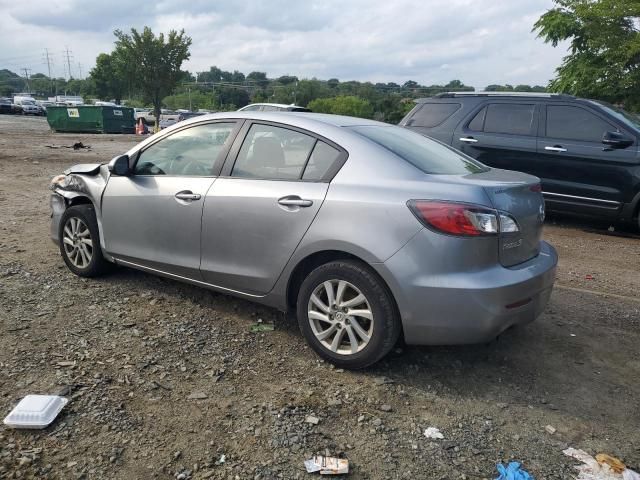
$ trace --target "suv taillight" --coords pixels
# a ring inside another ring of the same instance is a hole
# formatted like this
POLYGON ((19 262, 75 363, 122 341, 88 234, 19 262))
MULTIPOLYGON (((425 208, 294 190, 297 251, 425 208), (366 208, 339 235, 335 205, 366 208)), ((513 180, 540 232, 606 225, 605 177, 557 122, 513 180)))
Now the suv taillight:
POLYGON ((476 205, 440 201, 412 200, 407 204, 416 217, 427 227, 446 234, 461 236, 475 236, 494 235, 500 232, 515 232, 519 230, 517 223, 512 217, 504 213, 498 213, 496 210, 476 205))

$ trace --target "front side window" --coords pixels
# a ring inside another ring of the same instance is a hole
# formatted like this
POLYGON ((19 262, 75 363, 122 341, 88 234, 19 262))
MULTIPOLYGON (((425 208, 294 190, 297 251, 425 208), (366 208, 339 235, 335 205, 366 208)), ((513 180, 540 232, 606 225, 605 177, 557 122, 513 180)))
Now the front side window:
POLYGON ((211 176, 215 161, 222 151, 228 138, 235 127, 235 123, 214 123, 194 126, 177 132, 153 144, 142 152, 135 166, 134 173, 140 175, 204 176, 211 176))
POLYGON ((437 174, 452 175, 485 172, 488 168, 471 158, 441 143, 407 129, 393 126, 358 126, 349 128, 388 150, 428 174, 437 174))
POLYGON ((487 107, 482 132, 491 133, 525 135, 531 135, 533 125, 535 105, 519 104, 508 104, 489 104, 487 107))
POLYGON ((610 131, 616 131, 617 129, 597 116, 583 108, 565 105, 559 105, 555 106, 549 105, 547 108, 546 137, 600 143, 605 132, 610 131))
POLYGON ((458 103, 425 103, 411 118, 410 126, 431 128, 440 125, 458 110, 462 105, 458 103))
POLYGON ((311 152, 316 142, 314 137, 292 130, 271 125, 253 124, 249 130, 241 148, 231 173, 231 177, 254 178, 273 180, 296 180, 301 178, 311 152))

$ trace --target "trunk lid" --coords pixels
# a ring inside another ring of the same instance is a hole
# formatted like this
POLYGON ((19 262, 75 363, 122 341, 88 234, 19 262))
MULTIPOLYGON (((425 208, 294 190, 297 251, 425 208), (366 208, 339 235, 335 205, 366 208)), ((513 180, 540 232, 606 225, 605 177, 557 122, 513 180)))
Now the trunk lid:
POLYGON ((538 178, 530 175, 504 170, 493 169, 489 171, 474 175, 475 180, 488 181, 483 187, 494 207, 501 212, 509 214, 516 220, 519 228, 518 232, 500 234, 499 243, 499 256, 501 264, 508 267, 524 262, 538 255, 544 218, 544 202, 538 178))

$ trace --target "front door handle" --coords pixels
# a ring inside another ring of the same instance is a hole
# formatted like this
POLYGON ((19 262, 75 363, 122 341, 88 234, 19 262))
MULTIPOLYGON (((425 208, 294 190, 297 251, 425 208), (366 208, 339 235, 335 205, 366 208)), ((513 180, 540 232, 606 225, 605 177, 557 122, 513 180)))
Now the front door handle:
POLYGON ((470 136, 466 136, 468 137, 462 137, 458 139, 461 141, 467 143, 477 143, 478 141, 478 140, 470 136))
POLYGON ((558 152, 566 152, 567 150, 567 149, 559 145, 555 145, 553 146, 545 146, 545 150, 549 151, 558 152))
POLYGON ((313 205, 313 200, 303 199, 298 196, 293 195, 291 196, 286 196, 279 199, 278 202, 281 205, 286 206, 309 207, 313 205))
POLYGON ((188 201, 193 201, 201 199, 201 195, 199 194, 195 194, 189 190, 184 190, 186 191, 181 191, 175 194, 175 198, 179 200, 188 201))

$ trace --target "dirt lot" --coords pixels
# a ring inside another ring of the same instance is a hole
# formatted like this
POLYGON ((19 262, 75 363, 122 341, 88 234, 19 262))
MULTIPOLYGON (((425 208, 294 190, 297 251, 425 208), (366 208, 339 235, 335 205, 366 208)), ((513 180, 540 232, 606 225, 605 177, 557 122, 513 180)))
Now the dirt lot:
POLYGON ((640 466, 640 237, 611 235, 605 228, 589 229, 574 221, 556 218, 545 228, 545 236, 560 252, 558 284, 546 313, 534 324, 508 332, 490 345, 448 348, 399 347, 382 364, 363 372, 340 371, 321 361, 307 348, 294 322, 271 310, 229 297, 124 268, 103 279, 84 280, 70 274, 49 237, 48 180, 71 164, 107 160, 137 142, 136 136, 51 134, 43 118, 0 117, 0 418, 26 393, 65 393, 71 400, 56 422, 44 431, 17 431, 0 427, 0 478, 182 478, 261 479, 306 477, 302 460, 324 451, 348 457, 352 470, 348 478, 467 479, 495 478, 495 462, 518 460, 538 479, 573 479, 573 462, 561 453, 568 446, 616 455, 638 470, 640 466), (253 333, 249 327, 258 320, 275 323, 275 332, 253 333), (429 425, 441 428, 445 440, 430 441, 422 434, 429 425), (80 140, 92 150, 49 149, 46 145, 68 145, 80 140), (317 426, 304 421, 309 414, 319 418, 317 426), (547 424, 558 430, 553 435, 544 430, 547 424))

